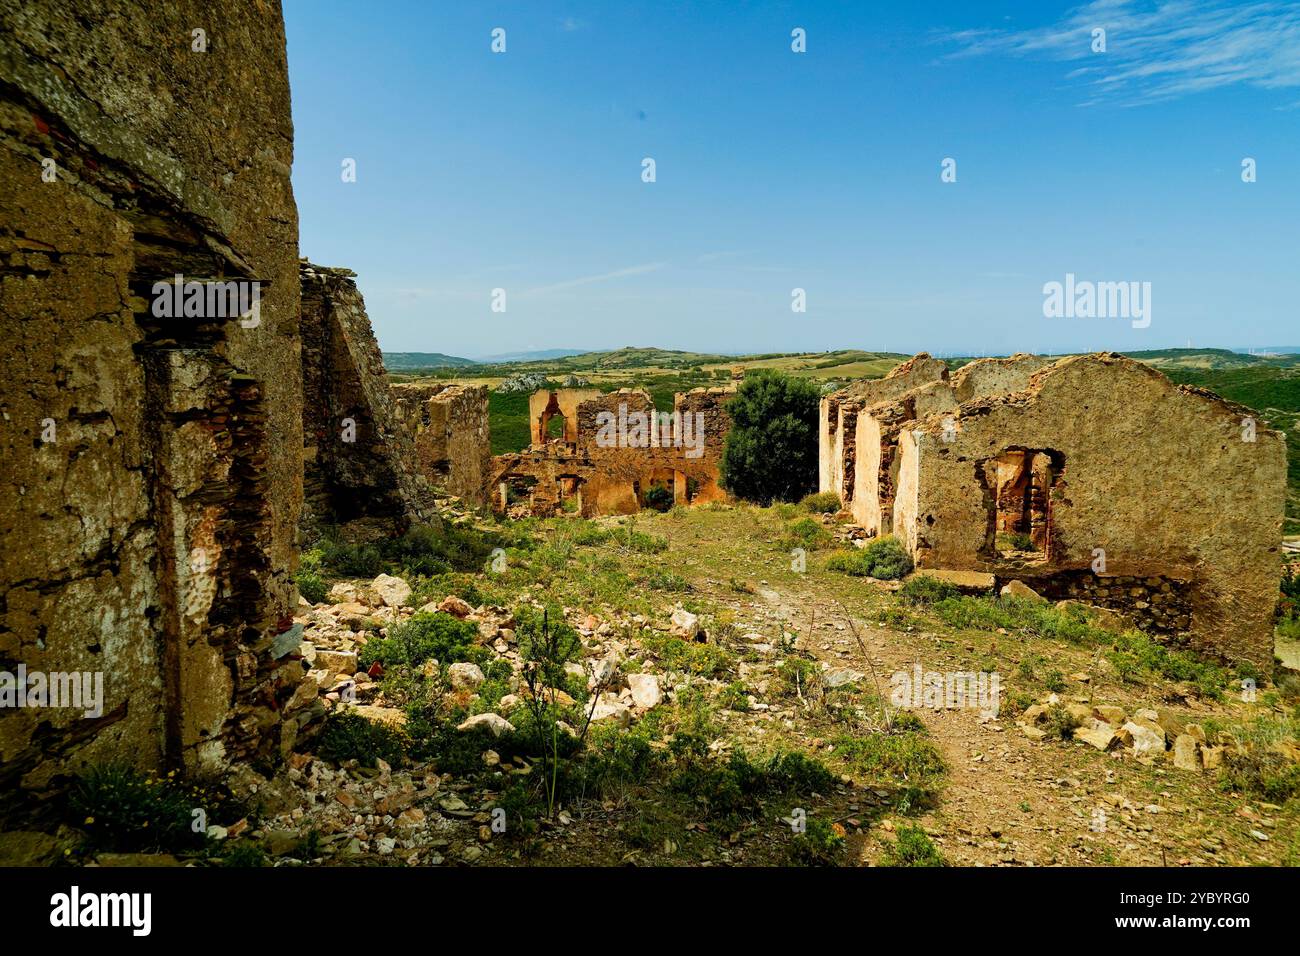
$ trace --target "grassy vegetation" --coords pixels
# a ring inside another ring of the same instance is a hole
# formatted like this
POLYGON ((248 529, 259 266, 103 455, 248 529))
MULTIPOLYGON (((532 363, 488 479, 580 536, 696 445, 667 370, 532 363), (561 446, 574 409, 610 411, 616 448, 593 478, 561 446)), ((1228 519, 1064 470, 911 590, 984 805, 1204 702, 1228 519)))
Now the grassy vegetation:
POLYGON ((880 861, 880 865, 895 867, 937 867, 945 865, 942 857, 922 827, 915 825, 906 825, 898 829, 896 841, 888 845, 880 861))
POLYGON ((871 541, 865 548, 839 551, 831 555, 826 564, 827 570, 840 572, 853 576, 868 576, 883 580, 896 580, 910 573, 913 567, 912 559, 901 543, 891 535, 871 541))

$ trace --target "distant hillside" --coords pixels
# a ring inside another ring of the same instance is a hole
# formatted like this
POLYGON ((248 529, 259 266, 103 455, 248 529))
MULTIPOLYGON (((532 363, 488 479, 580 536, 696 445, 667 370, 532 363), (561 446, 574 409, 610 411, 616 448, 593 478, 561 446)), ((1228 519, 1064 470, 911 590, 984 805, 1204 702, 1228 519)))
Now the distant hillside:
POLYGON ((558 349, 551 349, 506 353, 479 357, 476 361, 482 364, 501 364, 550 360, 585 354, 589 354, 588 350, 574 349, 558 349))
POLYGON ((386 368, 390 370, 408 370, 412 369, 466 367, 476 366, 480 363, 473 360, 439 353, 417 352, 383 352, 383 360, 386 368))
POLYGON ((1125 352, 1130 357, 1153 365, 1164 370, 1176 368, 1188 369, 1217 370, 1260 366, 1291 367, 1297 363, 1297 355, 1254 355, 1225 349, 1201 348, 1197 349, 1169 349, 1125 352))

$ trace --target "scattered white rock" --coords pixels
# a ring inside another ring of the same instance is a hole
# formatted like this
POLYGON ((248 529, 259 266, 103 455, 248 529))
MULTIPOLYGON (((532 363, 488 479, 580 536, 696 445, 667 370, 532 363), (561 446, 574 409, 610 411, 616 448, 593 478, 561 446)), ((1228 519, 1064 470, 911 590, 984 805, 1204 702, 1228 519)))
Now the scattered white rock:
POLYGON ((514 726, 506 719, 495 713, 485 713, 472 716, 456 727, 458 731, 466 732, 480 730, 489 730, 496 738, 515 730, 514 726))
POLYGON ((662 702, 662 694, 657 676, 652 674, 639 673, 627 675, 627 681, 635 706, 645 709, 650 709, 662 702))
POLYGON ((460 662, 451 665, 448 670, 449 681, 454 690, 475 690, 485 682, 486 678, 480 667, 476 664, 468 662, 460 662))
POLYGON ((671 614, 671 634, 690 640, 694 640, 700 632, 700 624, 697 616, 679 607, 671 614))
POLYGON ((405 606, 411 595, 412 589, 408 583, 401 578, 380 573, 370 584, 370 589, 382 603, 385 607, 396 608, 405 606))
POLYGON ((1043 597, 1027 585, 1018 580, 1012 580, 1002 587, 1000 593, 1001 597, 1013 597, 1038 602, 1047 603, 1047 599, 1043 597))

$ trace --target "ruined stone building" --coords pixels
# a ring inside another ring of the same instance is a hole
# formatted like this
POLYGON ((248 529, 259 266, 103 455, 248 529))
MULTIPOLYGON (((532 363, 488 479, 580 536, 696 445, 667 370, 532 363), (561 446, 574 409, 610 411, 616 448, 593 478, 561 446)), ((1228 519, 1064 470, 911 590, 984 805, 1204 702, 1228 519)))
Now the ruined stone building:
MULTIPOLYGON (((894 495, 898 472, 897 446, 899 433, 911 422, 934 414, 952 414, 961 403, 985 395, 1015 390, 1027 384, 1033 372, 1047 364, 1047 360, 1032 355, 1019 354, 1003 359, 988 358, 970 362, 952 375, 924 383, 883 400, 874 397, 856 404, 841 404, 840 418, 846 429, 840 440, 836 462, 844 477, 841 493, 844 506, 870 534, 886 535, 891 532, 894 495)), ((880 381, 906 381, 905 375, 880 381)))
POLYGON ((390 534, 412 523, 428 520, 433 511, 430 486, 420 469, 417 430, 406 427, 401 401, 390 386, 380 350, 351 270, 316 266, 304 260, 300 263, 301 298, 304 524, 309 535, 322 526, 362 521, 390 534))
POLYGON ((646 504, 656 487, 680 505, 727 499, 717 480, 724 439, 731 423, 724 404, 734 393, 734 388, 700 388, 675 395, 673 412, 657 412, 648 393, 630 388, 604 394, 595 389, 540 390, 530 397, 531 446, 523 451, 494 457, 492 484, 495 506, 502 511, 521 500, 532 514, 553 514, 569 503, 582 516, 634 513, 646 504))
POLYGON ((819 409, 819 491, 836 493, 847 510, 850 506, 855 478, 856 423, 858 411, 865 406, 897 397, 918 386, 929 382, 946 381, 948 372, 946 364, 930 357, 927 353, 921 353, 894 369, 883 378, 855 382, 822 398, 819 409))
POLYGON ((67 706, 7 710, 0 719, 0 815, 38 805, 23 795, 52 793, 86 763, 123 760, 142 766, 215 770, 236 759, 275 758, 294 741, 295 719, 284 710, 303 669, 291 658, 294 561, 302 478, 296 210, 290 184, 293 143, 283 24, 278 4, 75 0, 49 5, 0 0, 0 321, 8 349, 0 386, 0 532, 0 672, 102 675, 102 713, 67 706), (194 29, 203 28, 212 45, 196 52, 194 29))
POLYGON ((1065 358, 1036 368, 1029 357, 974 362, 945 382, 927 382, 857 415, 855 512, 880 534, 893 530, 920 568, 987 572, 997 584, 1019 579, 1050 599, 1074 598, 1124 612, 1143 628, 1218 657, 1254 663, 1263 674, 1272 671, 1272 616, 1280 578, 1279 552, 1286 483, 1286 457, 1282 435, 1257 423, 1253 412, 1193 386, 1176 386, 1155 369, 1112 353, 1065 358))
POLYGON ((474 503, 486 503, 491 464, 488 390, 486 386, 454 383, 400 383, 391 386, 395 413, 400 427, 413 436, 417 471, 437 489, 474 503))

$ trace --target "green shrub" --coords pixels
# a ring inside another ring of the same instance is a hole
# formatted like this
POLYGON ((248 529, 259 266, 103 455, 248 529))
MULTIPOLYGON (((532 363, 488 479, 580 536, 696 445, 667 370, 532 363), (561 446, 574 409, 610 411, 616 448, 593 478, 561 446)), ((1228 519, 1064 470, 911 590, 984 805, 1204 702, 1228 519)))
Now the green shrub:
POLYGON ((197 850, 206 844, 206 831, 194 832, 194 809, 213 810, 170 776, 160 777, 144 774, 121 762, 92 766, 76 780, 68 796, 74 825, 86 832, 88 848, 101 851, 134 852, 197 850))
POLYGON ((313 604, 322 603, 327 599, 329 588, 319 574, 301 566, 295 574, 295 580, 299 593, 304 599, 313 604))
POLYGON ((676 758, 669 781, 671 790, 695 800, 709 817, 733 822, 758 813, 763 799, 776 796, 804 796, 829 789, 835 782, 835 776, 817 760, 795 753, 778 753, 763 761, 753 762, 743 750, 734 750, 724 762, 708 756, 707 746, 701 738, 678 734, 671 749, 676 758))
POLYGON ((819 684, 820 670, 816 662, 805 658, 788 657, 775 667, 775 683, 770 691, 777 697, 798 697, 801 693, 806 695, 814 684, 819 684))
POLYGON ((260 868, 268 865, 268 858, 265 852, 254 843, 243 841, 225 849, 220 864, 225 868, 260 868))
POLYGON ((928 605, 960 596, 957 587, 951 583, 928 575, 917 574, 905 581, 899 593, 902 599, 914 605, 928 605))
POLYGON ((1064 677, 1060 670, 1054 668, 1047 671, 1043 678, 1046 688, 1050 691, 1059 693, 1065 690, 1066 684, 1064 677))
POLYGON ((726 709, 738 712, 748 712, 750 708, 747 690, 743 682, 736 681, 723 688, 719 696, 719 704, 726 709))
POLYGON ((372 578, 383 572, 386 566, 383 556, 376 545, 365 543, 353 543, 341 541, 331 535, 327 535, 317 546, 323 567, 337 574, 350 577, 372 578))
POLYGON ((492 656, 486 648, 477 643, 478 631, 476 624, 440 611, 417 613, 404 623, 391 627, 386 638, 370 641, 361 651, 359 657, 362 666, 367 667, 377 661, 387 667, 400 664, 418 666, 431 659, 436 659, 443 668, 458 662, 484 663, 492 656))
POLYGON ((821 391, 815 382, 768 369, 758 369, 748 374, 727 406, 733 424, 726 437, 720 463, 721 485, 734 495, 766 505, 775 500, 796 501, 815 490, 818 470, 818 411, 821 391))
POLYGON ((1064 740, 1068 740, 1072 738, 1078 723, 1072 714, 1062 705, 1058 703, 1050 706, 1046 712, 1045 731, 1049 737, 1064 740))
POLYGON ((892 536, 885 536, 874 540, 863 549, 863 553, 871 568, 870 574, 874 577, 885 580, 895 580, 903 577, 912 571, 913 567, 912 559, 900 541, 892 536))
POLYGON ((1268 801, 1280 804, 1285 802, 1300 791, 1300 765, 1295 764, 1276 751, 1253 747, 1243 752, 1230 750, 1225 753, 1220 778, 1221 789, 1255 795, 1268 801))
POLYGON ((824 514, 833 514, 838 512, 842 506, 840 496, 834 492, 820 492, 807 495, 799 502, 809 512, 824 514))
POLYGON ((937 748, 924 732, 899 721, 893 729, 856 735, 845 734, 835 738, 833 753, 844 760, 852 772, 866 778, 870 783, 906 787, 927 800, 935 793, 947 768, 937 748))
POLYGON ((832 554, 826 565, 827 569, 855 576, 868 576, 883 580, 895 580, 906 576, 913 568, 912 559, 900 542, 891 535, 871 541, 865 548, 832 554))
POLYGON ((811 551, 828 545, 832 540, 832 536, 822 525, 810 517, 805 517, 787 526, 785 535, 780 543, 782 550, 790 550, 796 547, 801 547, 811 551))
POLYGON ((730 652, 715 644, 692 642, 674 636, 647 632, 642 637, 643 644, 663 663, 666 669, 683 671, 697 676, 715 678, 725 677, 735 669, 735 656, 730 652))
POLYGON ((896 840, 887 846, 881 860, 881 865, 895 867, 939 867, 945 865, 941 854, 920 825, 907 825, 898 828, 896 840))
POLYGON ((674 492, 662 483, 656 482, 647 489, 643 496, 644 507, 663 512, 669 511, 674 502, 674 492))
POLYGON ((805 829, 803 833, 796 834, 791 845, 791 854, 794 862, 803 865, 825 866, 834 865, 841 861, 845 848, 845 839, 835 825, 822 819, 810 816, 805 819, 805 829))
POLYGON ((385 724, 368 719, 346 710, 331 716, 326 722, 317 745, 317 751, 324 759, 337 763, 355 759, 365 766, 374 767, 378 758, 393 766, 400 764, 406 749, 406 739, 401 732, 385 724))
POLYGON ((1119 674, 1126 679, 1134 672, 1150 671, 1172 680, 1190 682, 1202 696, 1220 700, 1230 675, 1223 667, 1184 651, 1167 648, 1140 631, 1130 631, 1120 635, 1109 635, 1113 648, 1106 656, 1119 674))
POLYGON ((1003 532, 996 535, 996 546, 1002 550, 1025 551, 1032 551, 1036 550, 1032 537, 1028 533, 1020 532, 1003 532))

